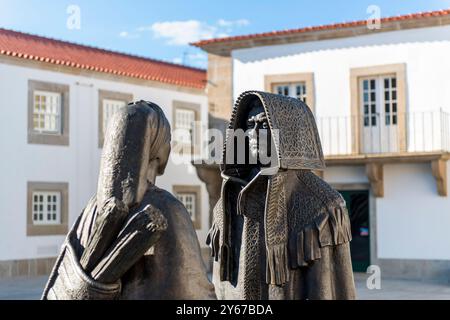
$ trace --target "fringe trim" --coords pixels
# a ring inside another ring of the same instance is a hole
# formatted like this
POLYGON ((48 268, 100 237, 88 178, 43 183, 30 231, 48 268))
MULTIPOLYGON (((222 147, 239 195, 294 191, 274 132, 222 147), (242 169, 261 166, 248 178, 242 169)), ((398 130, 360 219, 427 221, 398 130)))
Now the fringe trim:
POLYGON ((288 258, 288 254, 287 245, 281 244, 266 249, 267 256, 266 259, 266 282, 269 284, 281 286, 289 281, 288 258))
POLYGON ((215 261, 218 261, 220 252, 220 228, 218 228, 216 224, 213 224, 207 235, 206 243, 211 249, 211 257, 213 257, 215 261))
POLYGON ((338 207, 330 210, 330 212, 323 214, 316 218, 311 224, 307 226, 300 232, 292 234, 289 241, 289 246, 290 264, 292 268, 296 268, 309 265, 313 261, 321 259, 321 248, 328 246, 337 246, 351 241, 351 227, 349 218, 346 207, 338 207))
POLYGON ((214 223, 207 235, 206 243, 211 249, 211 257, 213 257, 215 261, 220 263, 220 281, 231 281, 232 267, 232 259, 230 246, 224 243, 221 246, 220 242, 220 238, 221 232, 217 225, 214 223))

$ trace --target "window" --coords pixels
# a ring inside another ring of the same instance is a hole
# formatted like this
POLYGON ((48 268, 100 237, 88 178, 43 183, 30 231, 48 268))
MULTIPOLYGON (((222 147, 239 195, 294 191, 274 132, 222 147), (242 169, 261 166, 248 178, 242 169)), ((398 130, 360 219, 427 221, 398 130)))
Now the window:
POLYGON ((195 229, 201 229, 201 209, 200 211, 201 203, 201 187, 193 185, 174 185, 173 188, 173 192, 176 198, 183 204, 191 218, 195 229))
POLYGON ((274 93, 299 99, 300 100, 307 104, 310 109, 314 112, 315 108, 314 83, 314 73, 294 73, 290 74, 265 75, 265 90, 274 93))
POLYGON ((351 109, 352 147, 353 153, 377 153, 405 151, 407 138, 406 133, 405 117, 406 107, 406 64, 390 64, 356 68, 350 69, 351 109))
POLYGON ((275 92, 278 94, 292 97, 297 98, 306 103, 307 103, 306 87, 306 83, 302 82, 299 83, 275 85, 275 92))
POLYGON ((38 144, 69 145, 69 86, 32 80, 28 81, 28 143, 38 144))
POLYGON ((27 235, 30 236, 53 235, 65 235, 68 230, 68 183, 50 182, 28 182, 27 189, 27 235))
POLYGON ((120 108, 126 106, 129 102, 133 101, 133 95, 125 93, 116 92, 103 90, 99 90, 98 95, 99 99, 98 100, 98 147, 103 148, 104 138, 108 125, 109 121, 114 113, 120 108))
POLYGON ((33 220, 33 224, 38 225, 60 224, 60 218, 61 214, 60 210, 60 206, 61 192, 49 192, 37 191, 32 193, 33 220))
POLYGON ((193 222, 197 218, 195 217, 196 201, 196 194, 194 193, 177 193, 176 196, 178 200, 183 203, 193 222))
POLYGON ((201 131, 199 127, 197 127, 200 120, 200 105, 192 103, 179 101, 173 101, 173 135, 172 133, 173 140, 173 151, 177 153, 188 154, 197 154, 198 152, 201 141, 201 131))
POLYGON ((33 130, 38 132, 57 133, 59 134, 61 126, 60 124, 61 112, 61 94, 57 93, 41 91, 35 91, 34 94, 33 119, 33 130))
POLYGON ((103 135, 105 135, 110 119, 111 119, 113 114, 121 108, 126 106, 127 102, 119 100, 104 99, 103 102, 103 135))
POLYGON ((191 144, 191 135, 193 127, 195 120, 195 111, 187 109, 176 109, 175 114, 175 130, 176 128, 174 139, 175 141, 180 142, 184 144, 191 144))

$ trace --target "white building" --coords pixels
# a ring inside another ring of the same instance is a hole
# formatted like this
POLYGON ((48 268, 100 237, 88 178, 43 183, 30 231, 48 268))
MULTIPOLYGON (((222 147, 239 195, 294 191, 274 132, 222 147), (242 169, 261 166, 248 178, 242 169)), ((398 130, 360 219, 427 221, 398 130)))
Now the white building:
POLYGON ((244 90, 262 90, 297 97, 306 101, 315 114, 328 167, 323 174, 324 179, 344 194, 351 214, 353 239, 352 244, 352 255, 355 271, 365 271, 368 265, 379 265, 383 276, 389 276, 420 279, 450 279, 450 206, 448 173, 450 149, 450 10, 446 10, 381 19, 380 29, 369 29, 366 21, 361 21, 201 41, 193 44, 208 52, 208 94, 210 113, 217 118, 228 119, 233 100, 244 90))
MULTIPOLYGON (((103 130, 111 113, 114 109, 134 100, 149 100, 162 107, 173 128, 188 128, 194 120, 208 122, 207 99, 204 89, 206 75, 205 71, 148 59, 0 29, 0 109, 4 119, 0 129, 0 165, 3 169, 0 184, 0 277, 43 274, 49 273, 66 233, 91 196, 95 194, 103 141, 103 130)), ((209 225, 208 213, 208 199, 205 187, 198 179, 189 154, 185 164, 175 164, 170 160, 164 176, 157 179, 157 185, 177 195, 185 204, 192 216, 201 244, 204 244, 209 225)))

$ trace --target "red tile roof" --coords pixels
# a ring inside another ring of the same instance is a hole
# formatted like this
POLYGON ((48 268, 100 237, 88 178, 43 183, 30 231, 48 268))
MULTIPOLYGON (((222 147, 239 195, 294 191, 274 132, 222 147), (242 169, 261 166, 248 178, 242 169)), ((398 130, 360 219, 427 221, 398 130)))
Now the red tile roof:
POLYGON ((181 86, 203 89, 206 84, 206 74, 205 70, 165 62, 147 58, 130 55, 63 41, 43 37, 0 28, 0 55, 5 55, 25 59, 39 61, 57 65, 62 65, 70 67, 123 76, 166 83, 181 86))
MULTIPOLYGON (((199 41, 191 44, 197 47, 201 47, 207 45, 223 43, 223 44, 241 40, 247 40, 258 39, 267 37, 282 36, 315 31, 333 30, 365 25, 367 24, 367 20, 358 20, 360 21, 347 22, 307 27, 302 28, 268 32, 237 36, 218 38, 199 41)), ((381 18, 381 23, 386 22, 409 20, 432 17, 445 16, 450 15, 450 8, 445 10, 424 12, 390 17, 381 18)))

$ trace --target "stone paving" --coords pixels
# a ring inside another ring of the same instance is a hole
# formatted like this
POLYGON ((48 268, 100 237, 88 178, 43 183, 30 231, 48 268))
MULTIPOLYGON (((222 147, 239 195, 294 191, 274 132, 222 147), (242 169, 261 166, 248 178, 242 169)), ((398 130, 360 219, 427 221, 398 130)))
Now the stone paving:
MULTIPOLYGON (((371 290, 367 289, 366 282, 368 275, 364 274, 355 274, 355 280, 357 291, 358 299, 373 300, 391 300, 395 299, 408 300, 421 300, 425 299, 438 300, 450 300, 450 284, 445 284, 426 282, 403 280, 382 279, 380 290, 371 290)), ((45 275, 44 277, 24 278, 0 279, 0 300, 28 300, 39 299, 47 279, 45 275)))

